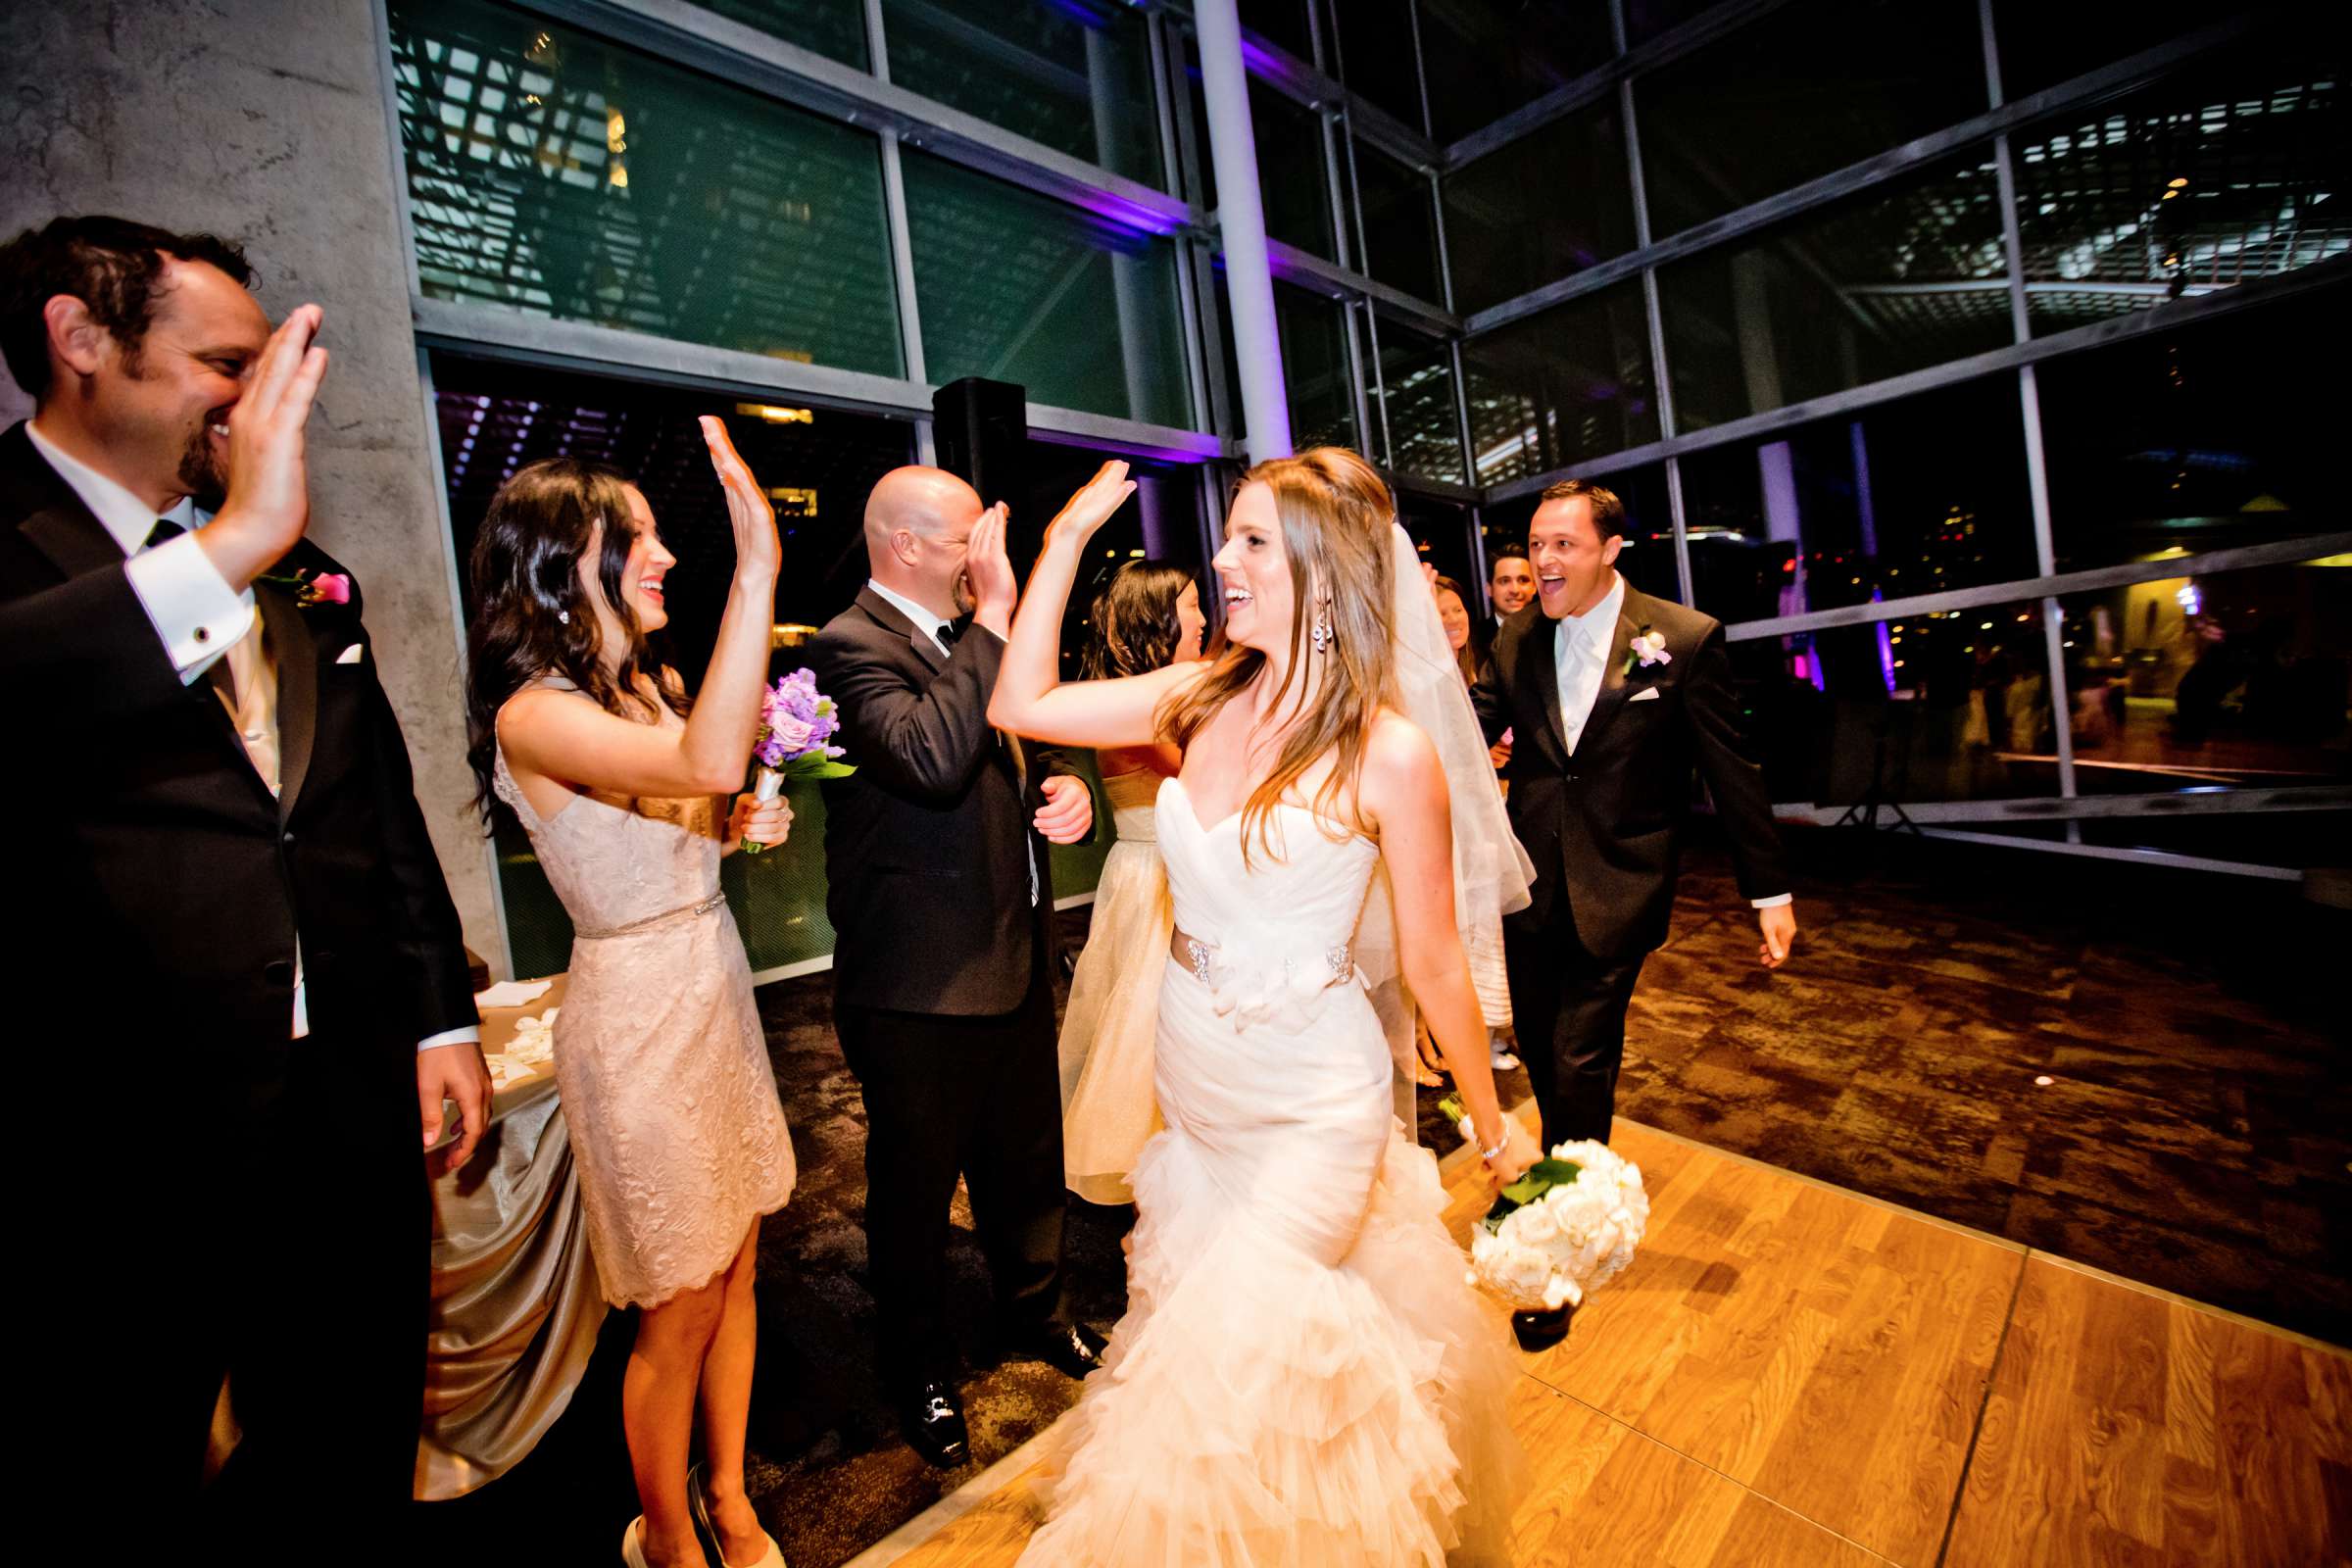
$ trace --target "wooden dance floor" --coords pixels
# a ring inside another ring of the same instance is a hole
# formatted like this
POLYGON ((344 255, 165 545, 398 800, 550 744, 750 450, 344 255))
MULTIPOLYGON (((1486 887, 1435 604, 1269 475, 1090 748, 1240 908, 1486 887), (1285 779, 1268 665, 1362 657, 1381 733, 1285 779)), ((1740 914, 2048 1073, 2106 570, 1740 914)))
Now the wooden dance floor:
MULTIPOLYGON (((1517 1518, 1518 1564, 1725 1568, 2053 1564, 2107 1568, 2202 1563, 2285 1568, 2352 1562, 2352 1355, 1994 1239, 1621 1120, 1617 1148, 1642 1165, 1653 1203, 1651 1230, 1635 1266, 1583 1309, 1566 1344, 1525 1362, 1508 1414, 1531 1453, 1537 1483, 1517 1518)), ((1034 1454, 1018 1452, 858 1559, 855 1568, 1006 1568, 1032 1526, 1034 1454)), ((1457 1157, 1447 1168, 1457 1231, 1485 1207, 1484 1182, 1457 1157)))

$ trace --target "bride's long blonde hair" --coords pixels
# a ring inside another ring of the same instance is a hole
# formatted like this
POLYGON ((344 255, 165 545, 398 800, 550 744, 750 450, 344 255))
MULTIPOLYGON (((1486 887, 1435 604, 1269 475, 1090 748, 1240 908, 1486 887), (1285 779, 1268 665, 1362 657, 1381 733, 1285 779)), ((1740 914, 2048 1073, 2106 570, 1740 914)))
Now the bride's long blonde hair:
MULTIPOLYGON (((1374 721, 1394 697, 1394 500, 1384 481, 1365 460, 1344 448, 1322 447, 1250 467, 1235 488, 1262 482, 1272 491, 1291 575, 1294 610, 1287 672, 1267 710, 1279 714, 1298 687, 1316 679, 1268 777, 1250 795, 1239 823, 1246 853, 1253 831, 1272 858, 1281 858, 1268 826, 1274 807, 1328 754, 1334 763, 1310 804, 1319 820, 1363 824, 1354 790, 1374 721), (1328 649, 1312 653, 1309 634, 1319 612, 1331 631, 1328 649)), ((1159 714, 1160 731, 1184 748, 1226 704, 1246 691, 1266 666, 1265 654, 1237 644, 1202 678, 1177 693, 1159 714)))

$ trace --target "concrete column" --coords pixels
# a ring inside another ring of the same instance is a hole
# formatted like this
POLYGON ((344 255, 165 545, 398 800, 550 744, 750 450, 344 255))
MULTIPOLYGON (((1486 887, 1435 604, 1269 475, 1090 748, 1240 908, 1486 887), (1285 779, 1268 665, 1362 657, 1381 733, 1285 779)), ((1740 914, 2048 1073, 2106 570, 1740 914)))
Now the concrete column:
POLYGON ((1198 0, 1195 17, 1208 121, 1221 239, 1226 260, 1248 455, 1252 464, 1292 453, 1292 442, 1261 200, 1235 0, 1198 0))
MULTIPOLYGON (((323 305, 331 367, 309 430, 314 537, 360 577, 384 682, 407 736, 417 791, 471 947, 499 961, 491 868, 466 764, 459 628, 451 592, 450 551, 429 459, 393 186, 394 167, 374 20, 368 0, 78 0, 0 5, 0 138, 13 151, 0 165, 0 230, 10 235, 65 213, 111 213, 179 230, 214 230, 244 245, 260 274, 258 297, 274 318, 308 300, 323 305)), ((29 403, 0 371, 0 424, 29 414, 29 403)))

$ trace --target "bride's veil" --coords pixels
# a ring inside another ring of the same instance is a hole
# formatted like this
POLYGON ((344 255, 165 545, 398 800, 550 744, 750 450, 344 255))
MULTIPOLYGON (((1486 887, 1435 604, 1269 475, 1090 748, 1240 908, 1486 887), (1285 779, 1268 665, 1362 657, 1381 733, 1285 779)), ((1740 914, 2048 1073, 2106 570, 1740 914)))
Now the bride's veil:
MULTIPOLYGON (((1436 744, 1450 792, 1455 915, 1482 1011, 1491 1028, 1510 1022, 1501 928, 1502 916, 1528 906, 1535 867, 1510 829, 1496 775, 1417 553, 1402 526, 1393 525, 1392 633, 1397 708, 1436 744)), ((1356 932, 1355 953, 1398 1067, 1398 1110, 1409 1137, 1415 1125, 1412 1097, 1416 1008, 1403 983, 1392 899, 1384 870, 1376 878, 1356 932)))

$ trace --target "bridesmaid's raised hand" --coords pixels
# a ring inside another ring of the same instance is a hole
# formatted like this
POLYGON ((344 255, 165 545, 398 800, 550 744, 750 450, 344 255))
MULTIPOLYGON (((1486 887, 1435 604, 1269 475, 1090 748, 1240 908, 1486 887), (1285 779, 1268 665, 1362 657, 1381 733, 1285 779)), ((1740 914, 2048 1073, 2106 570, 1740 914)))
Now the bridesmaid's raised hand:
POLYGON ((1136 483, 1128 478, 1129 466, 1125 462, 1114 460, 1105 463, 1069 500, 1049 525, 1044 548, 1081 549, 1136 489, 1136 483))
POLYGON ((779 568, 781 553, 773 510, 766 495, 733 446, 722 418, 704 415, 699 421, 717 477, 724 491, 736 548, 737 570, 772 579, 779 568))

